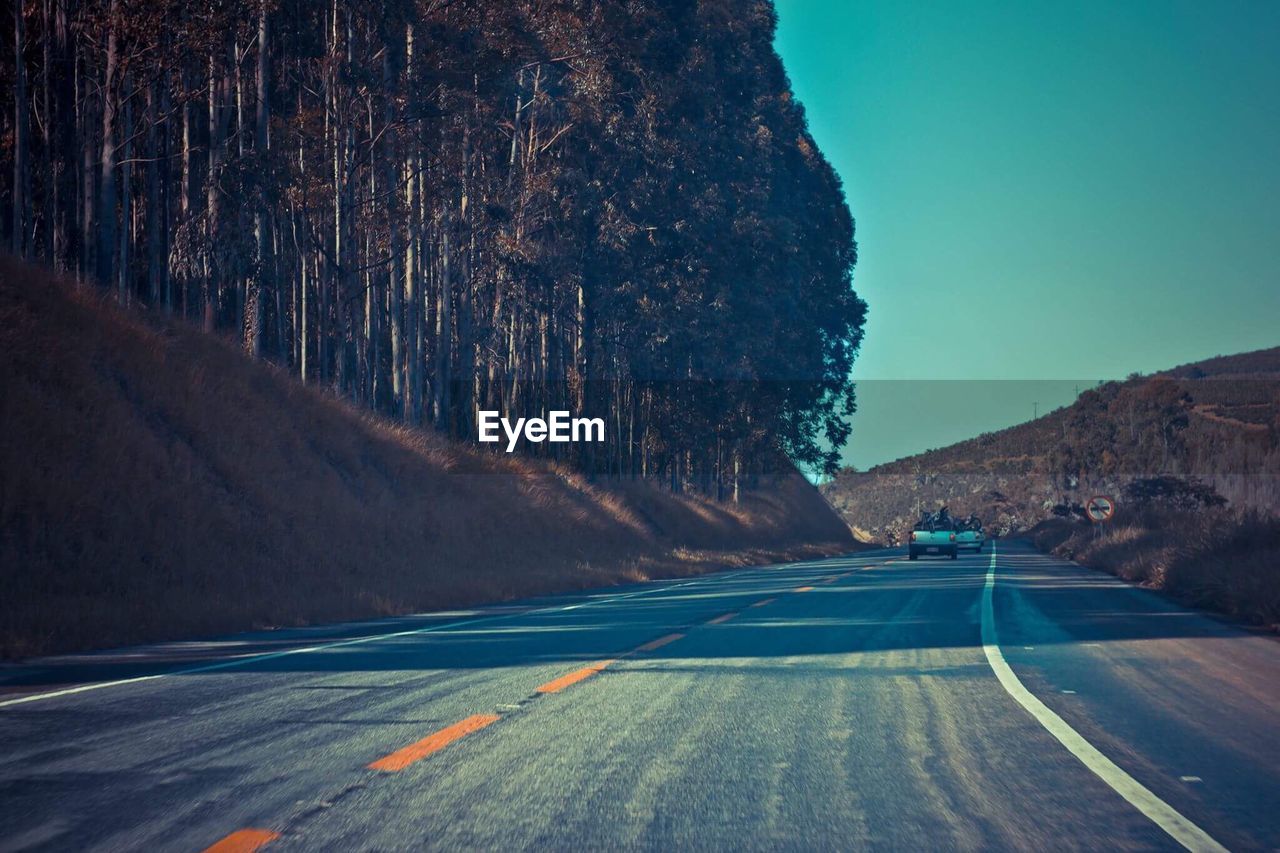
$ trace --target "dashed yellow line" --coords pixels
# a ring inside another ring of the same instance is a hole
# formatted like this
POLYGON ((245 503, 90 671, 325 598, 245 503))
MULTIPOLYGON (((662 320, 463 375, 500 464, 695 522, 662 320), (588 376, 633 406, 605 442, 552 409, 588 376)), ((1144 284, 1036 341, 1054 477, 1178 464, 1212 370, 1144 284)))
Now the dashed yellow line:
POLYGON ((686 635, 682 633, 672 633, 648 642, 637 647, 632 651, 637 652, 643 652, 652 651, 683 638, 686 635))
MULTIPOLYGON (((398 772, 455 742, 502 719, 497 714, 476 714, 448 726, 369 764, 368 769, 386 772, 398 772)), ((266 829, 244 828, 230 834, 206 849, 203 853, 251 853, 278 839, 280 834, 266 829)), ((574 671, 539 686, 535 691, 540 694, 554 693, 592 677, 617 662, 611 658, 574 671)), ((665 635, 637 646, 628 655, 652 651, 684 638, 686 634, 677 632, 665 635)), ((739 615, 741 611, 733 611, 711 619, 705 624, 722 624, 739 615)), ((751 608, 763 607, 777 601, 777 597, 769 597, 750 604, 751 608)), ((840 575, 824 578, 820 583, 831 584, 854 573, 850 571, 840 575)), ((795 593, 814 591, 814 586, 807 585, 794 588, 795 593)))
POLYGON ((204 850, 203 853, 251 853, 279 838, 279 833, 263 829, 248 828, 238 830, 226 836, 204 850))
POLYGON ((421 740, 407 746, 368 765, 369 769, 387 772, 397 772, 434 753, 454 742, 499 720, 500 716, 491 714, 480 714, 470 716, 459 722, 438 731, 421 740))
POLYGON ((600 672, 612 664, 615 660, 606 660, 567 674, 544 684, 536 688, 536 693, 552 693, 557 692, 586 679, 600 672))

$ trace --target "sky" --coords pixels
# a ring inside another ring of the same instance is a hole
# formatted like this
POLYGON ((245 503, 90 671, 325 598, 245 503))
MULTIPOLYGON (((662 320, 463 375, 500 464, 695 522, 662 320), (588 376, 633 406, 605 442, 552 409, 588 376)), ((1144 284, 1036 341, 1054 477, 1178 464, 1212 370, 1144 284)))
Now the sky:
MULTIPOLYGON (((840 175, 856 222, 859 255, 854 287, 870 305, 865 340, 854 374, 858 380, 978 379, 1023 381, 983 384, 982 396, 955 393, 986 409, 982 431, 1031 418, 1033 401, 1086 384, 1280 342, 1280 2, 968 0, 776 0, 780 20, 776 43, 818 145, 840 175)), ((971 420, 927 415, 929 401, 879 382, 865 384, 848 458, 861 467, 973 435, 971 420), (887 394, 899 402, 873 413, 871 402, 887 394), (892 435, 893 450, 876 438, 892 435)))

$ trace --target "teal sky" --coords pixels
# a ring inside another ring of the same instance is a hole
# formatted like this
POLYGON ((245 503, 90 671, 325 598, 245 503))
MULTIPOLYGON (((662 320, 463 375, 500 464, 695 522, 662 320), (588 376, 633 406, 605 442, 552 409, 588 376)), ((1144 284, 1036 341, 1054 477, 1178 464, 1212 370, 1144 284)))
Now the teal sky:
MULTIPOLYGON (((776 0, 781 22, 776 43, 819 145, 840 174, 857 224, 860 257, 854 284, 870 306, 866 339, 854 376, 861 379, 1026 379, 1108 378, 1280 343, 1280 2, 969 0, 776 0)), ((883 451, 866 447, 864 463, 882 461, 883 451)), ((947 442, 921 434, 918 449, 947 442)))

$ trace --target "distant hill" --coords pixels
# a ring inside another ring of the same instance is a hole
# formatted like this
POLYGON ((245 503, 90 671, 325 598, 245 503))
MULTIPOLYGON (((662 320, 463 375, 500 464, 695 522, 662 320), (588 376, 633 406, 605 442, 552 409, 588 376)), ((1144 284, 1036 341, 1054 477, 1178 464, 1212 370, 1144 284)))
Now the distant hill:
POLYGON ((1211 377, 1243 377, 1252 376, 1274 378, 1280 375, 1280 347, 1266 349, 1226 356, 1218 356, 1201 361, 1179 366, 1159 374, 1179 378, 1191 379, 1211 377))
POLYGON ((1067 511, 1095 492, 1119 495, 1133 480, 1165 475, 1203 480, 1235 506, 1275 511, 1280 505, 1280 347, 1190 363, 1150 376, 1136 376, 1085 391, 1072 405, 1010 428, 857 472, 845 469, 821 488, 824 495, 853 528, 867 539, 899 542, 920 509, 946 504, 959 513, 977 512, 998 533, 1027 529, 1057 511, 1067 511))
POLYGON ((398 426, 298 383, 281 370, 248 358, 237 346, 178 322, 146 322, 40 270, 0 258, 0 658, 454 606, 852 548, 850 533, 813 488, 795 472, 747 495, 740 505, 672 493, 649 483, 590 480, 564 468, 480 452, 431 431, 398 426))

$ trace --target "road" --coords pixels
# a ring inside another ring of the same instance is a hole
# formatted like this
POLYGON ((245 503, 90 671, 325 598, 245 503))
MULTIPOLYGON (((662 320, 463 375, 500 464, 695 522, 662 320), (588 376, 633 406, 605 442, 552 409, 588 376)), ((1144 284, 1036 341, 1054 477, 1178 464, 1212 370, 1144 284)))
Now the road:
POLYGON ((874 849, 1001 848, 1275 849, 1280 846, 1280 643, 1181 607, 1117 580, 1040 554, 1018 541, 1000 541, 996 553, 909 562, 898 549, 591 592, 478 610, 55 659, 0 671, 0 849, 248 850, 453 849, 874 849))

